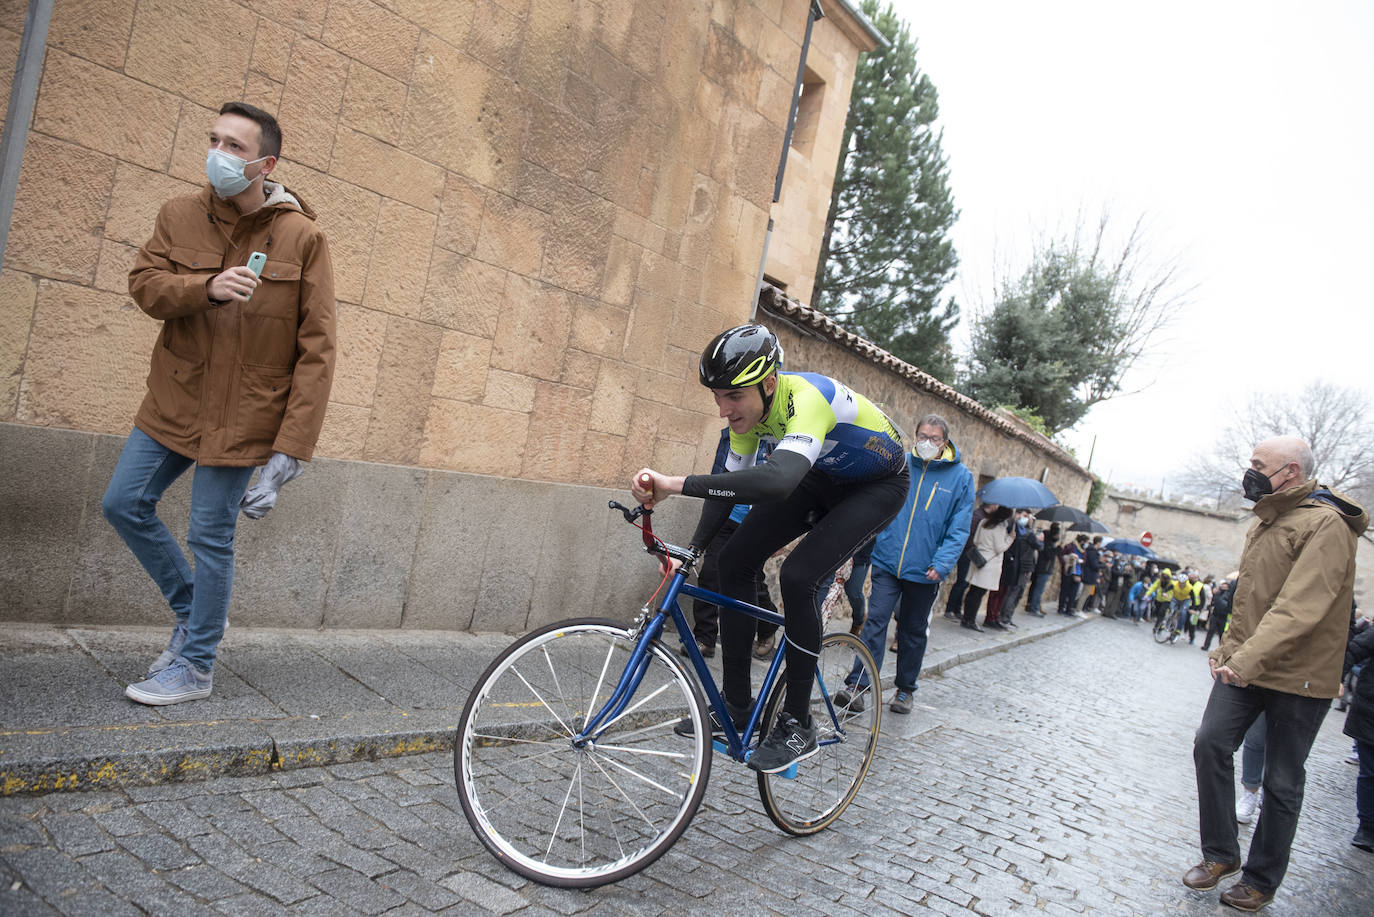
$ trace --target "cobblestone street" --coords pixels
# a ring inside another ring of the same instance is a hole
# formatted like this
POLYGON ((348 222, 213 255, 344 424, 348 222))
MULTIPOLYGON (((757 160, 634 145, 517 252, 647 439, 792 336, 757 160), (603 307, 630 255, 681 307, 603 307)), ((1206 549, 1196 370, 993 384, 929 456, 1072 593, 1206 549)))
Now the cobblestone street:
MULTIPOLYGON (((1154 645, 1143 625, 1093 619, 1070 631, 954 668, 922 684, 912 716, 884 715, 884 739, 862 793, 836 826, 807 839, 786 837, 765 817, 751 772, 718 758, 701 811, 673 850, 643 872, 617 885, 584 893, 534 885, 503 869, 478 843, 459 810, 449 754, 435 754, 198 783, 0 799, 1 914, 417 914, 450 909, 456 914, 691 913, 875 915, 888 913, 1225 914, 1214 892, 1188 892, 1177 877, 1199 858, 1190 743, 1209 687, 1205 657, 1195 647, 1154 645)), ((1374 857, 1352 847, 1355 768, 1343 761, 1350 744, 1340 733, 1343 715, 1330 713, 1309 760, 1307 794, 1287 880, 1266 914, 1367 915, 1374 896, 1374 857)))

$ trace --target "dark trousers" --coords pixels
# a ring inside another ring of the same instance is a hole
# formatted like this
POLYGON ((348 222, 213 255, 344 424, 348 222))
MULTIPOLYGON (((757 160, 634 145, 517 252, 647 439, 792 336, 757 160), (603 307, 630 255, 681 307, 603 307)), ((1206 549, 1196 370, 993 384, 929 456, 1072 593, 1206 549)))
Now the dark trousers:
MULTIPOLYGON (((872 481, 844 484, 813 468, 790 495, 781 501, 755 504, 719 554, 721 594, 735 598, 753 596, 755 580, 767 559, 794 539, 804 535, 782 564, 779 576, 786 633, 786 711, 804 723, 809 717, 809 704, 821 639, 821 601, 837 570, 862 544, 886 527, 904 504, 910 477, 905 467, 899 474, 872 481)), ((752 696, 750 681, 751 651, 755 634, 754 619, 738 614, 724 614, 720 619, 723 695, 738 708, 749 703, 752 696)))
POLYGON ((966 624, 976 624, 976 617, 984 595, 988 591, 984 588, 970 585, 967 589, 963 600, 962 621, 966 624))
POLYGON ((1214 637, 1219 640, 1223 634, 1228 616, 1214 609, 1209 619, 1207 630, 1202 647, 1203 650, 1208 650, 1214 637))
POLYGON ((1359 770, 1356 782, 1356 804, 1357 814, 1361 827, 1367 830, 1374 830, 1374 742, 1360 741, 1356 740, 1355 744, 1359 762, 1359 770))
MULTIPOLYGON (((706 553, 698 574, 698 586, 720 594, 721 584, 717 560, 720 551, 737 529, 740 523, 728 519, 707 546, 706 553)), ((693 633, 699 643, 712 647, 716 646, 719 630, 720 607, 699 599, 694 599, 692 607, 693 623, 693 633)), ((756 596, 744 600, 770 611, 777 612, 767 587, 763 570, 760 568, 755 579, 756 596)), ((754 619, 757 640, 765 640, 777 631, 776 625, 754 619)))
POLYGON ((1278 888, 1286 872, 1305 787, 1305 762, 1330 704, 1330 699, 1305 697, 1257 687, 1241 688, 1216 680, 1195 737, 1194 756, 1197 783, 1202 856, 1207 860, 1227 864, 1241 859, 1235 817, 1234 754, 1254 720, 1263 712, 1266 720, 1266 756, 1263 782, 1264 798, 1241 877, 1245 883, 1262 892, 1271 893, 1278 888))
POLYGON ((1007 624, 1011 623, 1016 607, 1030 580, 1031 572, 1027 571, 1017 577, 1007 590, 1000 607, 998 620, 1002 623, 1007 624))
POLYGON ((1075 601, 1081 584, 1070 575, 1061 576, 1060 593, 1058 609, 1059 614, 1069 615, 1073 614, 1075 601))
POLYGON ((1119 587, 1110 587, 1099 607, 1104 617, 1116 618, 1119 605, 1120 588, 1119 587))
POLYGON ((964 596, 969 586, 967 577, 970 566, 970 562, 966 555, 961 555, 956 565, 956 580, 949 590, 944 613, 947 617, 960 617, 964 596))

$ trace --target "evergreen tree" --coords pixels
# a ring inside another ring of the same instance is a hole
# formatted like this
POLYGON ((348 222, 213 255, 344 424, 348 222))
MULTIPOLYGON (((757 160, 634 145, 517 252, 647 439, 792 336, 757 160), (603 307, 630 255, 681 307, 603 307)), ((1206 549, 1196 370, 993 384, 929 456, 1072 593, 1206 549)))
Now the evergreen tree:
POLYGON ((916 64, 916 45, 890 5, 879 13, 877 0, 863 0, 863 11, 891 44, 864 56, 858 63, 811 303, 853 331, 946 382, 952 377, 955 363, 948 335, 960 316, 956 302, 940 296, 954 275, 959 259, 947 235, 958 215, 951 195, 941 134, 932 128, 938 114, 937 91, 916 64))
POLYGON ((1142 223, 1137 220, 1118 257, 1109 261, 1105 256, 1108 216, 1102 216, 1093 237, 1084 240, 1081 225, 1070 238, 1042 245, 1028 268, 1015 280, 1001 282, 991 310, 973 321, 966 392, 985 405, 1010 405, 1031 410, 1042 418, 1051 435, 1070 428, 1083 417, 1092 405, 1119 394, 1125 374, 1182 307, 1189 290, 1177 290, 1177 270, 1170 262, 1156 269, 1142 264, 1144 244, 1142 223))

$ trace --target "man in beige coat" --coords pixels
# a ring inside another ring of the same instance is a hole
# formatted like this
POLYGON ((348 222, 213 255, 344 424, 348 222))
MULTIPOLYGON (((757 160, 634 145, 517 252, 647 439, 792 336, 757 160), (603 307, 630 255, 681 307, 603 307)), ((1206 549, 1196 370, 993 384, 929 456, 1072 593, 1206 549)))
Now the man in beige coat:
MULTIPOLYGON (((160 209, 151 239, 141 248, 129 277, 130 295, 143 311, 163 324, 152 357, 146 394, 102 502, 102 511, 162 592, 176 618, 170 641, 142 681, 128 686, 126 695, 139 703, 165 705, 209 697, 217 647, 224 630, 232 585, 236 520, 254 466, 267 464, 263 479, 279 483, 298 473, 298 462, 311 459, 326 410, 335 362, 335 306, 329 248, 312 212, 299 197, 269 178, 281 151, 281 130, 273 116, 245 103, 227 103, 211 125, 206 162, 207 185, 198 192, 169 200, 160 209), (194 570, 155 510, 166 487, 194 466, 187 543, 194 557, 194 570)), ((260 516, 275 498, 255 495, 244 511, 260 516)))
POLYGON ((1193 889, 1213 889, 1221 878, 1242 870, 1235 817, 1233 757, 1247 729, 1264 712, 1267 726, 1264 800, 1240 881, 1221 894, 1221 902, 1241 910, 1256 911, 1271 901, 1286 871, 1305 786, 1304 763, 1333 697, 1338 695, 1353 598, 1356 540, 1368 525, 1368 514, 1357 504, 1320 486, 1312 477, 1315 463, 1308 444, 1291 436, 1268 440, 1256 446, 1242 485, 1257 517, 1246 536, 1233 603, 1231 626, 1208 658, 1215 682, 1195 739, 1194 756, 1198 788, 1202 862, 1185 873, 1183 883, 1193 889))

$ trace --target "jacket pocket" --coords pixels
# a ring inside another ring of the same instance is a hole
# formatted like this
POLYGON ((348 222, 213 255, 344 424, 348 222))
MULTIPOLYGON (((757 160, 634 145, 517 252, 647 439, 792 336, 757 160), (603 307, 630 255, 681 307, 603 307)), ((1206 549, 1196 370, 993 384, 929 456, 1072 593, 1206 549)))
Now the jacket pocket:
POLYGON ((241 445, 270 444, 275 439, 283 418, 292 383, 292 375, 288 372, 271 368, 240 365, 238 395, 234 409, 234 440, 241 445))
POLYGON ((147 384, 159 418, 170 428, 183 433, 190 432, 199 421, 201 398, 204 376, 204 366, 202 362, 184 358, 174 353, 160 342, 154 349, 147 384))
POLYGON ((172 246, 168 253, 168 259, 173 262, 177 273, 197 273, 216 274, 220 272, 223 259, 222 253, 183 246, 172 246))
POLYGON ((244 313, 250 315, 265 315, 277 318, 289 318, 294 324, 299 309, 300 295, 301 265, 292 262, 268 260, 259 278, 260 282, 249 301, 244 304, 244 313))

